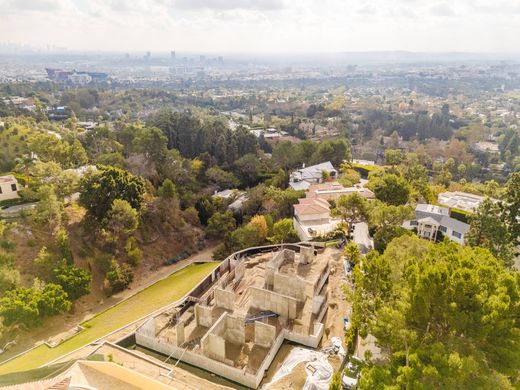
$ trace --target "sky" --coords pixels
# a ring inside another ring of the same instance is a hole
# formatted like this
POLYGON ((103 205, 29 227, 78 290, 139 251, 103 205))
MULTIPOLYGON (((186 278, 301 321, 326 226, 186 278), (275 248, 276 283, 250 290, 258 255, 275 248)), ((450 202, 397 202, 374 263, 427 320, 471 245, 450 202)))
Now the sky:
POLYGON ((194 52, 219 53, 310 53, 360 51, 386 51, 399 50, 423 52, 487 52, 520 53, 520 0, 266 0, 0 0, 0 42, 43 48, 51 46, 84 51, 163 52, 172 50, 194 52))

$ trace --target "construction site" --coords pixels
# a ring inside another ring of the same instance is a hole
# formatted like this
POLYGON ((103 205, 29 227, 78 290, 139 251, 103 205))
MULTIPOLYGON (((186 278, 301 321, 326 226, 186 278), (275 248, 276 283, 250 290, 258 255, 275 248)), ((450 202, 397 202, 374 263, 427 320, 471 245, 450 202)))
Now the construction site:
POLYGON ((332 249, 317 249, 309 245, 290 245, 273 248, 268 251, 249 250, 237 253, 230 257, 180 305, 149 319, 135 331, 135 341, 137 345, 164 355, 172 362, 182 362, 207 371, 249 388, 258 388, 285 340, 314 349, 319 347, 325 332, 327 336, 343 336, 343 313, 327 314, 329 308, 346 310, 337 304, 343 301, 339 279, 331 284, 331 278, 337 279, 342 270, 340 256, 331 256, 332 249))

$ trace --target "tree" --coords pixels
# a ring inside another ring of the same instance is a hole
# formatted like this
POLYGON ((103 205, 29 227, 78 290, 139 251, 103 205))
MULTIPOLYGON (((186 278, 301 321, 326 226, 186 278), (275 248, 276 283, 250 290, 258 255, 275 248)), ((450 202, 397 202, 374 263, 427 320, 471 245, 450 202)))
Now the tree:
POLYGON ((411 207, 404 205, 395 206, 386 204, 376 200, 376 201, 371 202, 369 216, 370 225, 375 227, 378 229, 388 225, 400 226, 407 220, 413 219, 414 215, 414 211, 411 207))
POLYGON ((0 265, 0 296, 7 291, 15 288, 19 285, 20 281, 20 275, 19 271, 13 268, 4 265, 0 265))
POLYGON ((345 246, 343 253, 347 260, 353 265, 358 264, 361 258, 361 252, 358 245, 355 242, 351 241, 345 246))
POLYGON ((348 224, 348 230, 354 224, 362 221, 368 219, 368 208, 367 201, 357 193, 354 193, 350 195, 341 195, 336 202, 336 207, 332 210, 332 214, 339 217, 348 224))
POLYGON ((59 201, 52 185, 44 185, 39 188, 38 192, 38 196, 40 200, 35 207, 35 211, 34 218, 37 223, 46 225, 50 227, 52 232, 56 232, 61 227, 63 210, 63 203, 59 201))
POLYGON ((80 204, 86 208, 89 214, 101 222, 110 210, 115 199, 120 199, 129 203, 132 208, 138 211, 141 209, 145 191, 145 185, 142 179, 133 175, 127 171, 118 168, 107 166, 102 166, 98 171, 85 175, 81 181, 80 186, 80 204))
POLYGON ((112 202, 112 207, 103 221, 103 229, 107 234, 107 241, 112 242, 117 242, 121 239, 132 235, 136 231, 139 222, 138 213, 126 200, 116 199, 112 202))
POLYGON ((4 318, 5 325, 20 324, 30 328, 39 325, 43 317, 70 310, 71 304, 66 293, 61 286, 51 283, 43 286, 30 288, 20 287, 13 290, 7 291, 4 297, 0 298, 0 316, 4 318))
POLYGON ((294 228, 293 222, 291 218, 287 218, 277 221, 273 226, 273 234, 269 237, 269 241, 276 244, 283 243, 287 243, 298 242, 299 238, 295 229, 294 228))
POLYGON ((91 274, 87 271, 77 267, 64 263, 53 270, 54 281, 63 288, 63 289, 67 294, 69 299, 74 301, 82 296, 90 293, 90 286, 92 278, 91 274))
POLYGON ((514 243, 517 243, 520 237, 520 172, 514 172, 509 178, 502 199, 503 216, 508 228, 510 236, 514 243))
POLYGON ((38 307, 40 316, 49 316, 53 315, 70 310, 71 306, 68 295, 61 286, 53 283, 48 283, 41 289, 37 290, 38 302, 38 307))
POLYGON ((376 180, 374 187, 374 193, 377 199, 391 205, 402 205, 408 202, 410 192, 410 188, 407 182, 403 178, 393 174, 385 174, 376 180))
POLYGON ((412 236, 412 232, 400 226, 396 225, 384 225, 378 229, 377 229, 373 237, 374 243, 374 249, 381 253, 384 252, 388 244, 396 238, 406 235, 412 236))
POLYGON ((239 183, 238 179, 231 173, 224 170, 217 166, 210 168, 206 171, 206 176, 211 184, 216 185, 220 189, 235 188, 239 183))
POLYGON ((6 292, 4 297, 0 298, 0 315, 4 320, 4 324, 8 326, 17 323, 29 327, 33 327, 39 324, 41 320, 38 306, 38 302, 33 289, 29 288, 20 287, 6 292))
POLYGON ((362 272, 354 272, 355 281, 353 325, 374 336, 383 351, 388 351, 386 361, 379 364, 372 364, 363 370, 359 383, 360 389, 387 388, 422 388, 426 389, 447 388, 513 388, 512 384, 520 367, 520 325, 517 314, 520 301, 520 282, 516 274, 506 268, 486 249, 461 246, 447 241, 436 244, 413 237, 401 237, 389 244, 384 254, 370 254, 364 262, 362 272))
POLYGON ((60 228, 56 234, 56 244, 60 254, 61 258, 65 260, 69 264, 73 264, 73 256, 71 248, 70 243, 69 237, 67 232, 64 228, 60 228))
POLYGON ((178 197, 178 195, 176 187, 174 183, 169 179, 165 179, 161 186, 159 188, 158 192, 160 197, 167 199, 174 199, 178 197))
POLYGON ((112 260, 109 270, 106 275, 106 278, 110 286, 109 294, 116 293, 122 291, 128 287, 133 280, 134 276, 133 270, 128 264, 124 264, 120 265, 114 260, 112 260))
POLYGON ((506 221, 502 218, 502 211, 500 205, 487 198, 479 205, 475 213, 470 216, 470 228, 467 234, 465 234, 466 245, 483 247, 489 249, 497 258, 501 260, 507 265, 512 265, 514 249, 513 245, 506 221))
POLYGON ((227 234, 233 231, 236 227, 236 221, 233 215, 230 211, 222 212, 217 211, 208 219, 207 233, 210 237, 217 238, 222 238, 227 234))
POLYGON ((385 163, 388 165, 396 166, 402 163, 403 159, 402 153, 401 150, 397 149, 387 149, 389 150, 385 150, 385 163))
POLYGON ((264 215, 255 215, 251 220, 248 225, 255 227, 258 232, 261 241, 265 241, 267 237, 269 229, 266 218, 264 215))

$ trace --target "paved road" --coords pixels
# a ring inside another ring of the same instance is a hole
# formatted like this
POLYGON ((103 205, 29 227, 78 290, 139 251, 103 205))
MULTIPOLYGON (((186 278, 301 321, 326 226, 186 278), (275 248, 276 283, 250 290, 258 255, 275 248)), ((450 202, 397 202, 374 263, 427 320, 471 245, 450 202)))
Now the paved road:
POLYGON ((353 240, 359 246, 362 253, 364 254, 373 249, 373 241, 369 234, 368 224, 366 222, 362 222, 354 225, 353 240))

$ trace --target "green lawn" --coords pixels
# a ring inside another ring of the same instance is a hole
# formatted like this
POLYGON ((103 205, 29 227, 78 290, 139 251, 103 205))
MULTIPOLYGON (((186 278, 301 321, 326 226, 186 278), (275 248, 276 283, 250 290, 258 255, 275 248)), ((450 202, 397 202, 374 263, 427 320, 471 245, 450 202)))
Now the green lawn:
POLYGON ((218 262, 191 265, 152 285, 126 300, 92 318, 82 324, 86 329, 80 333, 56 347, 52 348, 42 345, 23 355, 0 366, 0 374, 4 374, 18 371, 34 369, 63 355, 87 344, 147 314, 181 298, 216 267, 218 262))

